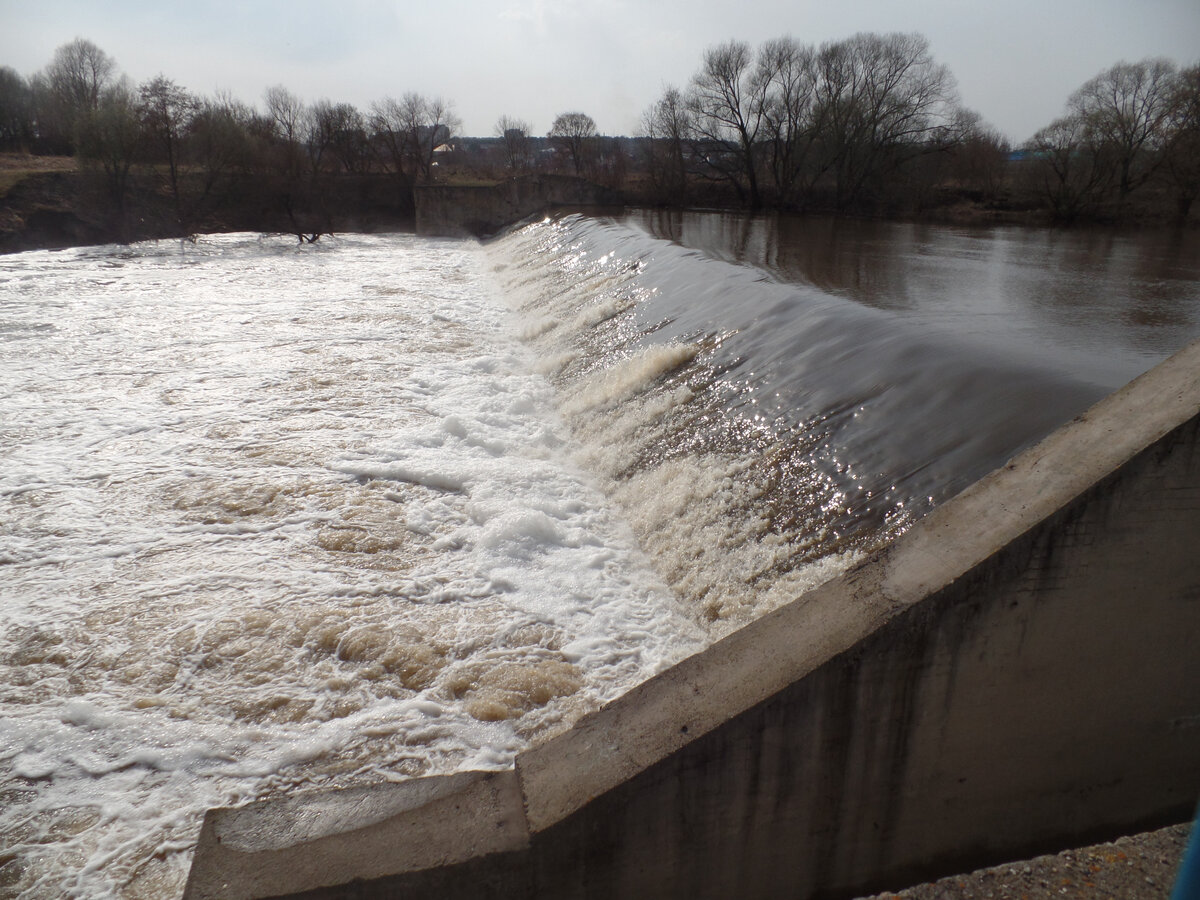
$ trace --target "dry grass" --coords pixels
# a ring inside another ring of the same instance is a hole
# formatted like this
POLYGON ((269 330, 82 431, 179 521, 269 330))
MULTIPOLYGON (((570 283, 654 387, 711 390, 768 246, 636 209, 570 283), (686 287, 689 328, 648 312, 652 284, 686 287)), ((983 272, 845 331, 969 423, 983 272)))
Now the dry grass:
POLYGON ((0 153, 0 197, 13 186, 29 175, 48 172, 73 172, 78 170, 77 161, 72 157, 36 156, 14 153, 0 153))

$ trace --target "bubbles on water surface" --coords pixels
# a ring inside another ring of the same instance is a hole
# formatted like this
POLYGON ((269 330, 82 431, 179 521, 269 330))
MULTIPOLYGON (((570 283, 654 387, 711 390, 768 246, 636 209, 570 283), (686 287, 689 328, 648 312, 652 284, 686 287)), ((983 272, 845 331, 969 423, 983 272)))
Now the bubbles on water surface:
POLYGON ((586 468, 599 474, 661 574, 712 635, 721 634, 816 585, 903 532, 929 510, 1099 398, 1096 389, 1066 373, 1038 368, 986 345, 812 287, 775 282, 758 270, 711 259, 613 220, 566 216, 527 225, 490 245, 492 259, 517 259, 518 265, 495 266, 506 297, 527 324, 523 336, 553 384, 586 468))
POLYGON ((735 372, 744 362, 723 350, 734 331, 716 315, 692 328, 679 328, 662 299, 676 293, 687 303, 688 282, 652 281, 666 245, 587 220, 567 218, 534 224, 500 240, 490 252, 522 260, 501 273, 504 292, 527 323, 555 322, 555 327, 530 326, 522 331, 560 394, 559 408, 573 430, 585 468, 605 476, 608 492, 628 519, 659 572, 715 636, 799 594, 850 564, 862 542, 840 544, 830 524, 846 511, 844 490, 814 459, 813 449, 822 435, 820 428, 777 421, 759 413, 756 386, 735 372), (620 250, 603 249, 615 241, 620 250))
MULTIPOLYGON (((6 613, 0 644, 0 893, 27 897, 171 895, 179 890, 204 809, 302 789, 508 764, 515 751, 692 650, 698 636, 645 566, 627 529, 568 458, 547 385, 505 333, 505 313, 481 287, 474 247, 405 237, 348 239, 315 251, 233 235, 182 248, 140 244, 100 281, 88 274, 111 261, 112 248, 14 257, 39 275, 39 298, 63 305, 34 358, 0 349, 5 467, 0 472, 0 598, 6 613)), ((46 315, 36 301, 13 316, 46 315)))

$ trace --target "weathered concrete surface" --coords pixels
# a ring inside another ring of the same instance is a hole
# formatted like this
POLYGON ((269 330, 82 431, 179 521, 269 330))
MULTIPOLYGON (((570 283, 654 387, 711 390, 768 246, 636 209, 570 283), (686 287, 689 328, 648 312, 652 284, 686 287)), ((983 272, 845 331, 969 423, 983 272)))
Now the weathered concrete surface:
POLYGON ((197 897, 258 897, 295 892, 410 870, 434 869, 528 846, 528 834, 522 817, 520 788, 512 771, 490 772, 471 772, 399 783, 307 794, 233 810, 211 810, 205 820, 199 842, 220 852, 196 855, 187 890, 197 897))
POLYGON ((286 820, 262 847, 223 836, 253 831, 272 804, 209 813, 189 884, 189 897, 265 896, 358 879, 377 879, 313 896, 498 897, 752 897, 852 895, 1188 818, 1200 793, 1200 382, 1200 347, 1197 342, 941 507, 877 556, 658 676, 580 722, 574 729, 520 755, 513 776, 524 802, 512 790, 426 807, 378 840, 369 824, 356 831, 375 842, 348 863, 336 828, 309 827, 290 836, 286 820), (478 821, 519 823, 512 838, 439 862, 415 850, 445 834, 443 852, 460 851, 478 821), (334 866, 337 874, 308 882, 296 877, 284 852, 305 860, 310 872, 334 866))
POLYGON ((621 206, 623 202, 620 193, 580 178, 558 175, 544 174, 517 177, 496 185, 468 186, 440 185, 420 185, 414 188, 417 234, 432 236, 485 236, 493 234, 506 226, 553 207, 574 207, 621 206))

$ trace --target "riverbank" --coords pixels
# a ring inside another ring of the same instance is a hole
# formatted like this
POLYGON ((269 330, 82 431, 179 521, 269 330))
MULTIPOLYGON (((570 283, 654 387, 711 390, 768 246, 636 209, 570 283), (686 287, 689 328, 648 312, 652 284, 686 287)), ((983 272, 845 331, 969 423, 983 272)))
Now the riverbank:
MULTIPOLYGON (((0 154, 0 253, 189 236, 193 234, 244 231, 303 235, 305 239, 328 233, 402 231, 418 229, 413 185, 386 174, 344 174, 298 179, 278 175, 183 173, 179 198, 168 192, 162 173, 140 168, 128 173, 118 201, 114 200, 112 179, 102 171, 81 169, 74 158, 0 154)), ((435 223, 452 222, 454 229, 436 228, 429 233, 489 232, 525 214, 529 192, 521 186, 533 183, 553 185, 545 194, 554 203, 597 203, 667 211, 714 210, 744 212, 736 197, 716 184, 698 188, 682 202, 666 203, 645 179, 630 175, 619 187, 605 187, 565 176, 530 176, 504 181, 480 180, 469 173, 450 173, 446 181, 420 189, 434 200, 435 223), (497 225, 497 213, 520 212, 497 225), (577 185, 563 194, 559 182, 577 185)), ((918 207, 882 209, 852 218, 976 227, 1004 226, 1059 227, 1044 208, 1010 199, 981 197, 963 191, 949 190, 931 196, 918 207)), ((1123 230, 1196 228, 1200 224, 1193 220, 1182 226, 1157 218, 1131 214, 1119 227, 1123 230)), ((815 207, 806 211, 778 210, 781 216, 838 215, 815 207)), ((1109 222, 1078 222, 1075 227, 1118 227, 1109 222)))
POLYGON ((230 174, 214 182, 201 173, 183 175, 179 199, 173 196, 154 172, 133 172, 119 202, 113 199, 110 182, 102 172, 81 170, 72 158, 0 155, 0 253, 184 237, 196 234, 244 231, 304 235, 306 239, 329 233, 411 231, 415 228, 410 186, 386 175, 348 175, 301 184, 281 177, 230 174))

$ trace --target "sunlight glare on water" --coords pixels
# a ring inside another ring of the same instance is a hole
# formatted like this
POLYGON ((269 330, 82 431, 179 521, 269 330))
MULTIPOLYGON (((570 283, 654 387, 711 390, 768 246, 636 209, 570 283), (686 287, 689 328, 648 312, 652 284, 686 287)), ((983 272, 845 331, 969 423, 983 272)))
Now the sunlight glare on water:
POLYGON ((588 469, 598 473, 660 573, 685 605, 718 637, 825 581, 900 533, 930 509, 1100 397, 1099 391, 1068 373, 1029 365, 987 346, 960 342, 935 329, 806 285, 778 283, 758 270, 652 236, 619 219, 565 215, 526 225, 488 246, 505 296, 524 316, 523 338, 535 349, 588 469))

